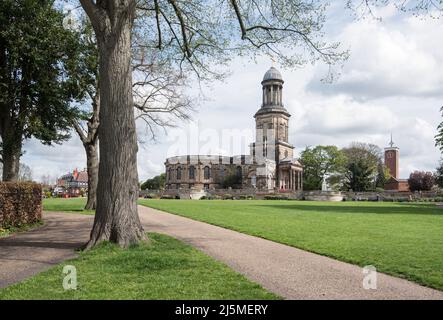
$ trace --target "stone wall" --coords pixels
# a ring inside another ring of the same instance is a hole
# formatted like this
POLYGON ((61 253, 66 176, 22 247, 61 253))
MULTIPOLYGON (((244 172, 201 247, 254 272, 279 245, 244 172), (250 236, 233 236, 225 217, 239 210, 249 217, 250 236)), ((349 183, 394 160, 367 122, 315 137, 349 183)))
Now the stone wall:
POLYGON ((201 197, 224 198, 231 196, 237 199, 241 197, 251 197, 255 199, 263 199, 268 196, 282 196, 289 199, 299 200, 328 201, 337 201, 346 200, 351 201, 355 200, 366 201, 412 201, 439 197, 443 197, 443 193, 435 191, 423 192, 398 192, 394 191, 374 192, 324 192, 320 191, 276 192, 263 192, 252 188, 250 189, 226 189, 204 190, 194 190, 190 189, 176 190, 147 190, 139 192, 141 197, 148 195, 158 198, 164 196, 183 199, 200 199, 201 197))

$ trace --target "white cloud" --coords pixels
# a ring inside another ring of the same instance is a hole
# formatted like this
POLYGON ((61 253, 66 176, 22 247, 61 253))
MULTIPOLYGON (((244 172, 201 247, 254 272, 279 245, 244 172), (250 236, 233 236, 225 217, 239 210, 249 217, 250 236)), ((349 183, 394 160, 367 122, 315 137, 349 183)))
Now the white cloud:
POLYGON ((319 84, 318 79, 322 76, 318 73, 310 83, 309 89, 328 94, 345 93, 356 99, 366 100, 394 96, 443 96, 443 69, 439 67, 443 64, 443 42, 435 41, 443 32, 443 26, 440 21, 436 22, 432 20, 421 20, 417 18, 405 18, 394 24, 388 20, 381 22, 370 20, 363 20, 348 24, 337 37, 345 47, 349 46, 351 53, 350 59, 346 62, 340 79, 334 84, 327 86, 319 84))

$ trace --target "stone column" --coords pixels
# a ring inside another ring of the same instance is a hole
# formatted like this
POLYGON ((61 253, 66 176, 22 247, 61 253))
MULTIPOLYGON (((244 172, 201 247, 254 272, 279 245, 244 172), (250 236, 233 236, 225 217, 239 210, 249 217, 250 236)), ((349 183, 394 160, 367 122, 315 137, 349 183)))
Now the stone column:
POLYGON ((270 103, 271 105, 274 104, 274 96, 273 85, 271 85, 270 88, 270 103))
POLYGON ((301 182, 300 185, 300 189, 302 189, 303 185, 303 176, 301 170, 300 173, 300 178, 301 182))
POLYGON ((297 191, 298 189, 298 171, 295 171, 294 174, 295 181, 294 183, 294 187, 297 191))
POLYGON ((288 174, 289 172, 289 188, 287 189, 292 190, 292 169, 289 169, 288 174))
POLYGON ((300 171, 297 172, 298 176, 298 180, 297 178, 298 183, 298 187, 297 185, 298 190, 300 190, 300 181, 301 183, 300 179, 301 181, 300 176, 300 171))

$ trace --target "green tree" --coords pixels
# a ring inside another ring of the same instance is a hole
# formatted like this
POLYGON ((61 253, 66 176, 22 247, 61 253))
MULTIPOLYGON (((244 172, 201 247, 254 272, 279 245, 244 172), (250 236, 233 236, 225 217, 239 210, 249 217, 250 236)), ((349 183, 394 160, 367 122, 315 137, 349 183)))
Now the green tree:
POLYGON ((342 171, 346 159, 342 151, 341 151, 335 146, 323 146, 319 145, 314 147, 307 147, 302 151, 300 159, 304 167, 303 176, 303 190, 321 190, 323 179, 326 177, 332 176, 342 171))
POLYGON ((160 190, 164 189, 166 179, 166 175, 167 174, 163 173, 150 179, 148 179, 143 183, 141 185, 141 190, 160 190))
POLYGON ((376 188, 384 188, 385 185, 388 180, 389 180, 390 176, 389 170, 384 164, 382 161, 379 161, 379 163, 377 167, 376 186, 376 188))
POLYGON ((228 175, 222 180, 221 185, 223 189, 234 188, 234 189, 239 187, 240 185, 241 187, 241 176, 240 176, 237 175, 232 173, 228 175))
POLYGON ((355 192, 367 191, 371 190, 373 186, 371 177, 373 174, 372 169, 369 167, 367 162, 360 160, 356 160, 358 161, 349 162, 346 166, 345 178, 346 178, 344 186, 348 190, 357 191, 355 192))
POLYGON ((67 72, 68 65, 75 65, 78 54, 78 34, 63 28, 63 15, 52 7, 53 1, 45 0, 2 0, 0 4, 0 79, 0 135, 1 139, 0 152, 0 159, 3 164, 3 181, 16 181, 19 176, 19 167, 24 140, 34 137, 45 144, 57 143, 69 137, 70 120, 78 110, 70 105, 71 99, 77 94, 78 84, 67 72))
POLYGON ((435 174, 434 172, 435 183, 441 188, 443 188, 443 159, 440 159, 439 165, 437 168, 435 174))
POLYGON ((409 180, 408 178, 409 187, 411 191, 427 191, 431 190, 435 183, 434 176, 431 172, 419 171, 415 171, 410 174, 409 180))
MULTIPOLYGON (((435 137, 435 146, 439 148, 442 153, 443 153, 443 122, 442 122, 438 125, 437 130, 437 134, 435 137)), ((443 116, 443 108, 442 106, 440 110, 442 113, 443 116)))
POLYGON ((382 161, 382 153, 380 148, 373 144, 354 142, 349 147, 341 149, 346 158, 345 171, 343 177, 342 175, 344 188, 348 190, 352 189, 354 191, 366 191, 375 190, 376 186, 376 179, 379 172, 379 166, 382 161))

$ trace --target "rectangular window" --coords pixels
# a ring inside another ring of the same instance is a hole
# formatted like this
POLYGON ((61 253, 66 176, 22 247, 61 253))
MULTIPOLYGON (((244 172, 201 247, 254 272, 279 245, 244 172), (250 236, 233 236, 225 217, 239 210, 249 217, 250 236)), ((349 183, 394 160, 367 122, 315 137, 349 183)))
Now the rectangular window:
POLYGON ((204 184, 204 188, 205 190, 209 190, 209 184, 204 184))

